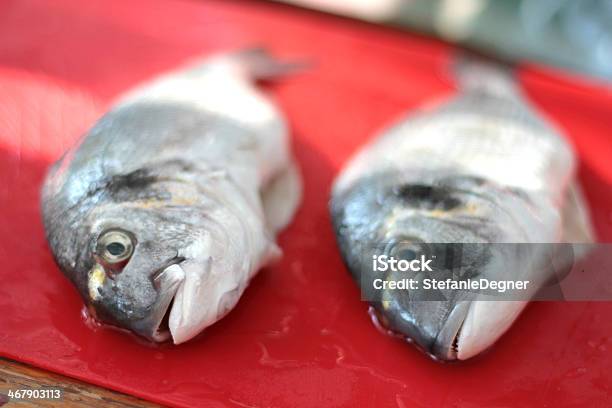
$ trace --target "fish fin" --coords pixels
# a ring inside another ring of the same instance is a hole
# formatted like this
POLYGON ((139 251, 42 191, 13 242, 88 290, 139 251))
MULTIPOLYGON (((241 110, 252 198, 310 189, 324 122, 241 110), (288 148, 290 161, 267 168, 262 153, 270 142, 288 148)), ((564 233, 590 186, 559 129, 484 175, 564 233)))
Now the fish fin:
POLYGON ((264 188, 261 193, 264 212, 268 229, 274 234, 286 226, 291 220, 301 200, 302 192, 302 184, 299 169, 292 160, 289 165, 276 175, 264 188))
POLYGON ((562 210, 562 234, 560 243, 550 247, 552 252, 548 254, 549 276, 541 286, 534 298, 539 300, 544 299, 562 299, 564 295, 560 284, 572 271, 576 262, 588 255, 595 247, 592 243, 597 240, 591 222, 587 205, 578 182, 573 181, 567 191, 565 204, 562 210))
MULTIPOLYGON (((248 81, 269 80, 291 75, 308 69, 312 64, 306 60, 280 60, 274 56, 262 47, 252 47, 235 51, 195 57, 176 69, 153 80, 152 82, 136 88, 135 91, 147 90, 151 84, 160 84, 169 79, 183 78, 191 81, 205 78, 217 82, 222 78, 233 77, 248 81)), ((175 86, 172 82, 170 85, 175 86)))
POLYGON ((570 186, 567 192, 566 203, 562 212, 563 227, 562 236, 562 242, 573 243, 589 243, 594 242, 596 238, 590 219, 588 207, 580 186, 576 180, 570 186))
POLYGON ((304 60, 282 61, 270 54, 268 50, 262 47, 251 47, 233 53, 227 54, 228 59, 238 64, 238 66, 247 77, 257 80, 265 80, 278 78, 296 73, 308 68, 311 64, 304 60))
POLYGON ((513 67, 508 63, 487 57, 472 54, 466 52, 462 52, 456 57, 452 67, 453 76, 458 83, 459 88, 468 92, 479 92, 498 97, 504 98, 508 97, 512 98, 520 95, 520 90, 516 80, 513 67))

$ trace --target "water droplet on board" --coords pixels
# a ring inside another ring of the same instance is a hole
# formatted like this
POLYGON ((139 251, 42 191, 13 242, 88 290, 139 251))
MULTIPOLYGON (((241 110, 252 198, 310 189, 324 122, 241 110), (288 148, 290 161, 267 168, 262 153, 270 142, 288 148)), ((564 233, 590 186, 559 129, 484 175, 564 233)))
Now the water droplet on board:
POLYGON ((585 373, 586 375, 587 369, 584 367, 580 367, 569 371, 565 373, 565 377, 570 378, 577 378, 583 376, 585 373))

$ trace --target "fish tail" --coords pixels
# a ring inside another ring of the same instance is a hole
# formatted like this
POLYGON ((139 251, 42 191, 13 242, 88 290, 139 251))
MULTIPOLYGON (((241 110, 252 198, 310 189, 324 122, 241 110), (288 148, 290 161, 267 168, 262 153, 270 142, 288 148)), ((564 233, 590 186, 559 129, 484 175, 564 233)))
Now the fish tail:
POLYGON ((249 78, 256 80, 268 80, 286 76, 305 70, 310 65, 307 61, 301 60, 292 60, 284 61, 280 60, 271 54, 268 50, 263 47, 252 47, 237 51, 227 55, 228 59, 238 66, 241 72, 249 78))
POLYGON ((503 97, 515 97, 519 95, 520 91, 514 71, 514 67, 510 64, 503 61, 464 52, 456 57, 452 67, 453 73, 459 87, 462 91, 483 93, 494 96, 503 97))
POLYGON ((207 76, 213 73, 221 73, 221 75, 230 75, 250 81, 266 80, 270 80, 289 75, 302 71, 309 67, 311 64, 304 60, 290 60, 286 61, 278 59, 272 55, 264 47, 251 47, 231 52, 218 54, 201 58, 197 58, 187 64, 183 71, 185 75, 196 78, 202 76, 207 76))

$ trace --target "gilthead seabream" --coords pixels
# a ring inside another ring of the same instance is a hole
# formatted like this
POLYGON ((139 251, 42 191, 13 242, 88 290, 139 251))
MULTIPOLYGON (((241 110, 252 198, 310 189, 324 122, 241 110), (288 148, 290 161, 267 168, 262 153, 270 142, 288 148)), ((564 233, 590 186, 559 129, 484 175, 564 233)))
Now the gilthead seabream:
POLYGON ((50 169, 42 190, 42 209, 47 238, 58 265, 77 288, 92 314, 102 322, 132 331, 153 341, 185 342, 221 318, 234 307, 255 273, 281 254, 274 237, 291 219, 300 199, 301 186, 296 166, 292 158, 286 124, 279 110, 253 86, 253 80, 281 75, 293 67, 275 60, 261 49, 215 56, 149 82, 126 95, 94 125, 90 131, 50 169))
POLYGON ((335 181, 330 207, 338 243, 346 264, 374 308, 376 316, 386 328, 411 340, 428 353, 440 360, 468 359, 486 349, 510 327, 529 299, 484 300, 478 296, 467 301, 459 291, 453 291, 452 271, 464 268, 469 274, 466 283, 506 288, 510 284, 529 291, 529 297, 549 278, 550 268, 543 268, 546 245, 503 246, 498 244, 533 243, 588 242, 591 238, 590 223, 576 181, 576 158, 566 139, 532 107, 515 84, 511 70, 503 66, 463 57, 453 68, 460 87, 458 95, 440 104, 429 105, 396 124, 358 152, 335 181), (424 270, 413 274, 425 284, 438 283, 435 292, 414 283, 414 290, 392 290, 383 281, 393 274, 382 261, 392 257, 408 260, 413 259, 445 260, 430 272, 424 270), (379 247, 386 258, 377 258, 379 247))

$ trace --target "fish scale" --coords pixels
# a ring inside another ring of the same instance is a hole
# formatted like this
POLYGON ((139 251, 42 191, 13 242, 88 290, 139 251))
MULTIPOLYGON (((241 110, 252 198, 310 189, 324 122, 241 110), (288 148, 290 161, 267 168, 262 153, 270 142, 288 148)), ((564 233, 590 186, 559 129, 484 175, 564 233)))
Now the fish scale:
POLYGON ((510 100, 485 98, 468 94, 459 96, 442 109, 431 112, 426 111, 411 115, 400 124, 394 127, 366 153, 367 157, 364 161, 385 163, 389 168, 416 167, 440 167, 451 164, 457 167, 457 171, 490 178, 499 184, 541 191, 555 198, 565 190, 574 170, 573 154, 570 146, 553 128, 544 124, 531 114, 525 112, 526 108, 520 106, 521 100, 513 96, 510 100), (489 103, 497 103, 498 109, 487 109, 489 103), (502 111, 503 106, 511 109, 502 111), (505 117, 505 111, 511 112, 505 117))

